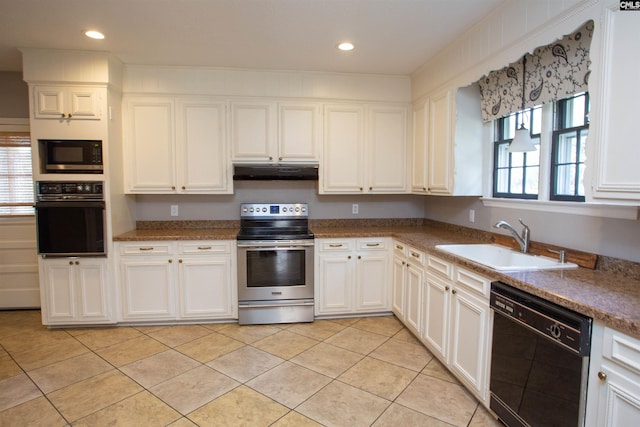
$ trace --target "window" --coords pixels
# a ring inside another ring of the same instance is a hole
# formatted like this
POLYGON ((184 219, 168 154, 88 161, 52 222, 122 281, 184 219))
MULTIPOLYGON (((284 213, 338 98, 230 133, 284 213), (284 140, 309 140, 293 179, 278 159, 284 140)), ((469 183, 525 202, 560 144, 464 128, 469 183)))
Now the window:
POLYGON ((586 91, 544 106, 538 106, 494 120, 493 165, 493 198, 527 199, 580 202, 585 202, 584 180, 586 139, 589 127, 589 96, 586 91), (536 151, 523 153, 510 153, 508 149, 517 128, 523 120, 538 148, 536 151))
POLYGON ((541 124, 541 107, 535 107, 530 109, 518 112, 502 118, 495 120, 494 164, 493 197, 529 199, 537 199, 539 190, 540 150, 523 153, 509 153, 509 146, 515 134, 516 128, 522 121, 530 131, 531 136, 538 146, 540 145, 541 124))
POLYGON ((589 112, 589 98, 588 93, 582 93, 556 102, 556 124, 552 139, 551 172, 551 188, 550 199, 566 201, 584 201, 585 197, 583 177, 585 166, 585 144, 589 126, 588 116, 589 112))
POLYGON ((0 216, 15 215, 33 215, 33 190, 30 136, 28 132, 0 132, 0 216))

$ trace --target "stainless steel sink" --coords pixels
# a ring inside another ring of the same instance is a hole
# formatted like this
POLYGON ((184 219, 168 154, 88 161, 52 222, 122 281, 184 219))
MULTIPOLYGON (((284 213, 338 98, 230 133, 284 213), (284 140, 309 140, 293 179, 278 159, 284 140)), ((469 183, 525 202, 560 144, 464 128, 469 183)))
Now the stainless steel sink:
POLYGON ((436 248, 440 249, 469 260, 500 271, 544 270, 549 269, 567 269, 579 267, 574 263, 562 263, 555 259, 543 256, 523 253, 503 246, 492 244, 446 244, 444 245, 437 245, 436 248))

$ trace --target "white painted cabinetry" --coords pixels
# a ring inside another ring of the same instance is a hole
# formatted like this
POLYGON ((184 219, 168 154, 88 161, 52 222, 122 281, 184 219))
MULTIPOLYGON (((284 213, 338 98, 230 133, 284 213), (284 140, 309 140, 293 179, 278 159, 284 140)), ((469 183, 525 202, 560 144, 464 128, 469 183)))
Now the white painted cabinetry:
POLYGON ((346 104, 325 104, 325 114, 324 147, 321 172, 320 193, 325 194, 400 193, 406 193, 408 176, 407 165, 407 141, 408 115, 407 108, 402 106, 346 104))
POLYGON ((146 193, 169 194, 176 193, 223 194, 232 192, 231 169, 228 153, 226 130, 226 102, 197 97, 189 98, 158 97, 132 97, 125 100, 125 124, 124 135, 127 188, 128 193, 146 193))
POLYGON ((120 273, 120 291, 122 299, 122 318, 126 321, 152 321, 190 319, 228 319, 237 318, 237 294, 234 277, 234 241, 204 241, 162 242, 120 242, 116 244, 119 257, 118 262, 120 273))
POLYGON ((318 151, 321 139, 322 125, 322 112, 320 104, 297 102, 233 101, 231 105, 231 136, 232 156, 233 162, 266 163, 318 163, 318 151))
POLYGON ((316 316, 385 312, 390 311, 390 297, 389 238, 368 238, 366 239, 316 239, 316 271, 315 290, 316 316))
POLYGON ((107 258, 87 258, 71 257, 69 258, 49 258, 41 260, 40 264, 41 284, 41 306, 43 323, 48 325, 67 324, 93 324, 114 323, 115 320, 111 314, 111 294, 108 290, 107 271, 107 258))
POLYGON ((589 373, 586 422, 586 427, 630 427, 640 425, 640 340, 595 322, 593 328, 591 358, 589 373))
POLYGON ((426 256, 423 252, 409 246, 396 240, 393 244, 394 250, 392 296, 393 301, 392 308, 394 312, 412 332, 419 336, 421 331, 422 302, 423 294, 424 267, 426 256))
POLYGON ((97 88, 91 87, 65 86, 36 86, 33 88, 34 104, 33 112, 36 119, 81 120, 97 120, 101 119, 102 113, 100 106, 100 92, 97 88))

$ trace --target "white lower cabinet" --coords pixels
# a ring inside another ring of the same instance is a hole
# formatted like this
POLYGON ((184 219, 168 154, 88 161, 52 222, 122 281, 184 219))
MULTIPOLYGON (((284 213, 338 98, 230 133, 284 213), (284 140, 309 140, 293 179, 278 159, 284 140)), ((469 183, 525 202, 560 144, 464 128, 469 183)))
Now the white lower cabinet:
POLYGON ((119 255, 120 287, 122 303, 122 319, 126 321, 158 321, 184 319, 196 319, 205 320, 237 318, 237 293, 233 272, 235 258, 233 255, 234 241, 207 241, 155 242, 116 243, 116 249, 119 255))
POLYGON ((392 308, 394 312, 413 333, 420 335, 422 323, 421 321, 422 311, 421 303, 422 301, 422 291, 424 276, 424 265, 426 257, 424 253, 401 242, 396 241, 393 243, 394 251, 392 297, 393 301, 392 308))
POLYGON ((596 321, 593 327, 593 334, 588 387, 587 408, 585 427, 628 427, 640 425, 640 340, 606 327, 596 321))
POLYGON ((423 319, 421 339, 425 344, 456 376, 464 384, 483 402, 488 403, 488 377, 490 361, 491 315, 489 304, 490 280, 453 265, 430 255, 427 261, 427 266, 422 303, 423 319))
POLYGON ((89 258, 72 257, 68 258, 49 258, 40 260, 41 288, 41 306, 43 323, 48 325, 84 323, 94 324, 115 323, 110 308, 111 295, 108 291, 107 280, 107 268, 108 262, 106 258, 89 258))
POLYGON ((316 239, 316 278, 315 282, 316 315, 344 315, 360 313, 390 312, 390 290, 388 285, 390 278, 389 257, 389 246, 390 240, 386 238, 370 238, 366 239, 316 239))

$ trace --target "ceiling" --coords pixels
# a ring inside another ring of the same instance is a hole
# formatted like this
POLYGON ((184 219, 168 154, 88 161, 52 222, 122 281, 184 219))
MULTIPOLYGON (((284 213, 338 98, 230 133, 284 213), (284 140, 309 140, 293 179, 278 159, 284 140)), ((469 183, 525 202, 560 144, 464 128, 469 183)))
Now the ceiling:
POLYGON ((54 0, 0 0, 0 71, 21 71, 20 47, 109 51, 126 64, 203 66, 282 70, 298 70, 409 75, 445 46, 497 7, 503 0, 54 0), (106 39, 99 41, 86 38, 81 32, 86 29, 96 29, 105 33, 106 39), (335 46, 346 39, 357 45, 353 52, 340 52, 335 46))

